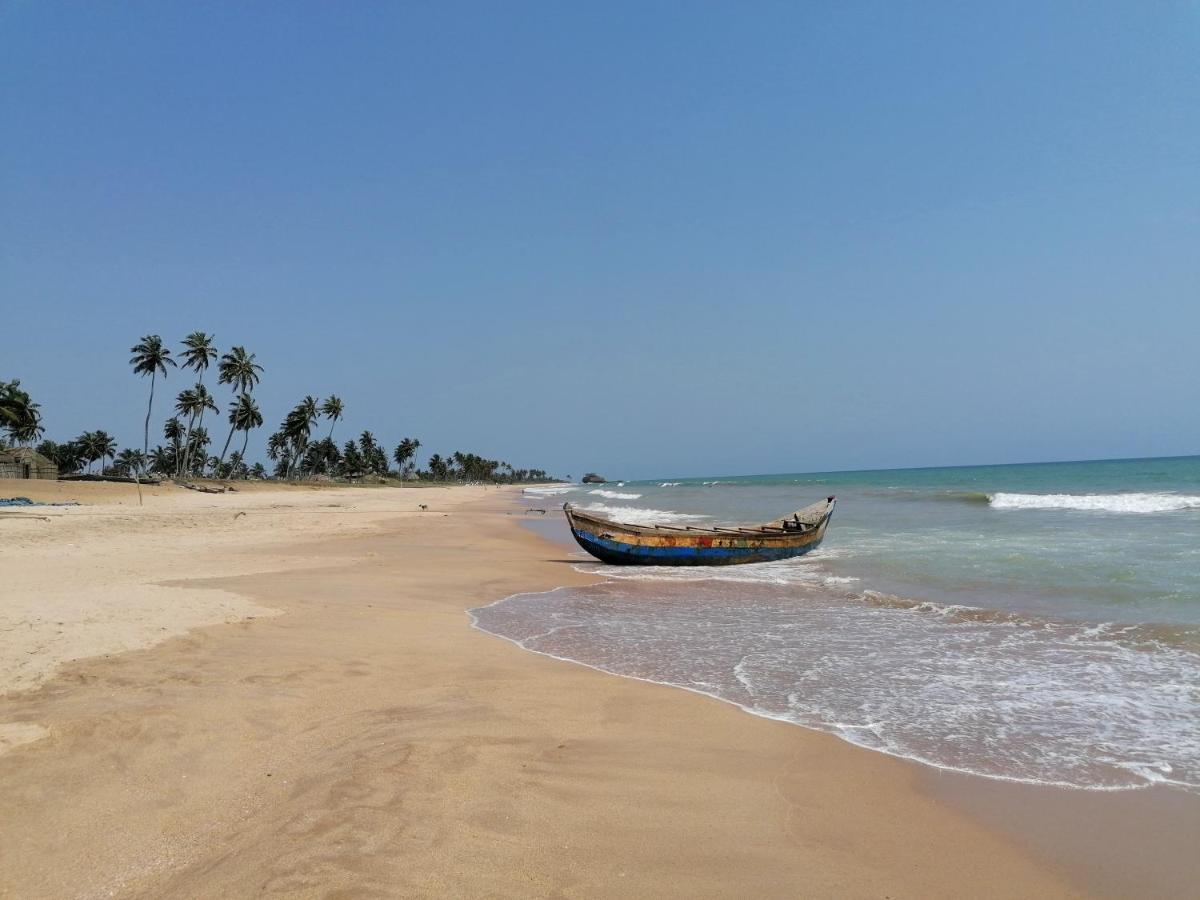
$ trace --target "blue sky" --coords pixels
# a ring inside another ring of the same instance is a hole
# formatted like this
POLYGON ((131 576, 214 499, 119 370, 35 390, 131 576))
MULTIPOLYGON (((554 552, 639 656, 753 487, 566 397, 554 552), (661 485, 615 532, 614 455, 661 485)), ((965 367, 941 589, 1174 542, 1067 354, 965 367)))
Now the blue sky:
MULTIPOLYGON (((415 434, 429 451, 467 450, 576 475, 593 468, 621 478, 1200 453, 1200 6, 1194 3, 836 4, 208 4, 0 3, 0 378, 18 377, 42 405, 49 436, 63 438, 97 427, 139 444, 145 386, 128 372, 128 348, 145 332, 175 341, 196 328, 252 349, 268 369, 258 393, 269 426, 304 394, 340 394, 348 408, 343 437, 367 427, 388 444, 415 434)), ((164 399, 187 384, 172 374, 164 399)))

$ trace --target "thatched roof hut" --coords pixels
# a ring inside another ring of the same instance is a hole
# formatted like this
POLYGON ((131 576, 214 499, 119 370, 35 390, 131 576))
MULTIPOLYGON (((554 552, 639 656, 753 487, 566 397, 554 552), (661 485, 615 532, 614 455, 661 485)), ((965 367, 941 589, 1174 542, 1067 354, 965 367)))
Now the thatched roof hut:
POLYGON ((58 476, 57 465, 31 448, 18 447, 7 449, 0 449, 0 478, 33 479, 55 480, 58 476))

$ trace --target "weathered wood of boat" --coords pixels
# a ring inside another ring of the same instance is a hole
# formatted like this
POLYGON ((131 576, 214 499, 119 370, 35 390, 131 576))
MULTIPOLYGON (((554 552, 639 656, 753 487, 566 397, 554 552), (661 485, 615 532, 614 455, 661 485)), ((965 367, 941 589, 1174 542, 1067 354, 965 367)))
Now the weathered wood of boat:
POLYGON ((831 496, 796 512, 785 518, 757 526, 721 526, 703 527, 619 523, 565 504, 563 508, 575 539, 589 553, 603 562, 620 565, 652 565, 675 566, 724 565, 781 560, 801 555, 815 549, 822 541, 837 501, 831 496))

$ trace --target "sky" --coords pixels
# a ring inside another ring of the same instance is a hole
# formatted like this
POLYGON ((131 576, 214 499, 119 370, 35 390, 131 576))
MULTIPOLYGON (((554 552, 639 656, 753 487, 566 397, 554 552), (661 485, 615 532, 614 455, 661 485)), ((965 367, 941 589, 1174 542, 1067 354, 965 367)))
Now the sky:
MULTIPOLYGON (((42 408, 48 437, 63 439, 100 427, 139 447, 148 385, 129 371, 129 347, 152 332, 174 344, 195 329, 254 351, 267 370, 256 394, 271 427, 305 394, 342 396, 348 410, 335 438, 369 429, 388 446, 414 435, 425 453, 464 450, 565 475, 595 470, 616 478, 807 471, 1200 453, 1200 4, 1195 2, 839 3, 0 3, 0 379, 18 378, 42 408)), ((188 379, 173 371, 159 392, 156 424, 188 379)), ((270 427, 252 437, 250 457, 259 459, 270 427)))

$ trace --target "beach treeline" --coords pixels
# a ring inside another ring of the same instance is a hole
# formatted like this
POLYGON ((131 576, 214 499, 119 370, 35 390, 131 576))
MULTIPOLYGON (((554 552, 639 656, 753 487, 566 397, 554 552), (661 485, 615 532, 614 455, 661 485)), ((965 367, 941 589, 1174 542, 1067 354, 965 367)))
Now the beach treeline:
POLYGON ((510 463, 459 451, 446 458, 434 452, 423 469, 416 460, 422 441, 406 436, 391 451, 368 430, 340 444, 334 440, 334 428, 345 416, 343 399, 333 394, 321 400, 309 394, 289 411, 266 442, 266 456, 272 467, 246 461, 251 433, 264 426, 264 418, 254 395, 265 369, 243 345, 220 354, 212 335, 198 330, 186 336, 175 355, 159 335, 147 335, 131 348, 130 365, 134 374, 148 380, 142 447, 119 448, 116 440, 104 430, 86 431, 67 442, 44 439, 41 408, 15 380, 0 383, 0 450, 9 443, 33 448, 56 464, 60 474, 84 473, 124 477, 153 476, 182 480, 205 477, 222 479, 339 480, 385 479, 510 483, 554 480, 544 469, 513 467, 510 463), (173 369, 197 380, 176 395, 161 429, 161 442, 150 445, 157 387, 173 369), (216 390, 228 393, 224 424, 218 398, 204 381, 214 366, 216 390), (205 421, 225 431, 219 454, 205 421))

